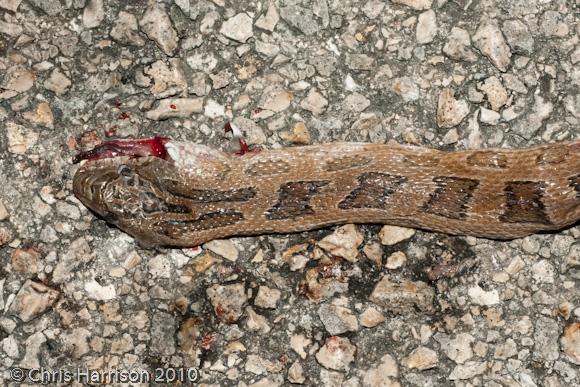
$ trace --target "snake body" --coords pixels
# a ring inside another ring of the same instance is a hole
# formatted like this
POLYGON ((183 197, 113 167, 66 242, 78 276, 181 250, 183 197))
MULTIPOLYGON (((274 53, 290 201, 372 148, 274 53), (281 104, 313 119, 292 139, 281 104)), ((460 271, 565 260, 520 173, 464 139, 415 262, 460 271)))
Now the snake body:
POLYGON ((268 233, 289 233, 345 223, 376 223, 404 226, 451 234, 500 239, 513 239, 544 231, 556 230, 575 224, 580 218, 580 141, 544 145, 520 150, 492 149, 445 152, 422 147, 356 143, 341 143, 268 150, 238 156, 199 145, 170 141, 165 144, 170 157, 112 157, 84 163, 75 174, 73 185, 75 195, 88 207, 108 221, 147 245, 196 246, 210 240, 237 235, 256 235, 268 233))

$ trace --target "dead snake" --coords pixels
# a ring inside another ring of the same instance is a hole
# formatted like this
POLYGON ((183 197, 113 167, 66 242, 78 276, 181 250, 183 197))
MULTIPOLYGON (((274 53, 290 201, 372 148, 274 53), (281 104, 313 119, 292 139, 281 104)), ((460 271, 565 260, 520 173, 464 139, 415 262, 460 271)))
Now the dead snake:
POLYGON ((252 152, 239 156, 199 145, 157 138, 146 140, 122 140, 107 142, 77 158, 89 160, 76 171, 73 183, 74 193, 82 203, 111 223, 147 245, 196 246, 210 240, 237 235, 256 235, 268 233, 289 233, 345 223, 378 223, 425 229, 443 233, 499 239, 513 239, 544 231, 556 230, 575 224, 580 218, 580 141, 544 145, 522 150, 489 149, 448 152, 413 146, 352 143, 338 143, 252 152))

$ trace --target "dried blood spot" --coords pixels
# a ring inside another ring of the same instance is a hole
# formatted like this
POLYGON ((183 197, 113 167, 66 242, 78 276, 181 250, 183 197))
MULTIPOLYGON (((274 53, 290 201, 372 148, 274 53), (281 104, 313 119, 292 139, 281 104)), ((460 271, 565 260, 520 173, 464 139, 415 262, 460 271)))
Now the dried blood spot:
POLYGON ((202 337, 200 344, 201 347, 206 350, 210 349, 211 345, 215 342, 216 338, 216 334, 214 333, 208 333, 202 337))
POLYGON ((122 112, 117 118, 120 120, 124 120, 130 117, 129 113, 125 112, 122 112))
POLYGON ((114 125, 105 130, 105 132, 104 132, 106 137, 111 137, 115 135, 118 129, 118 127, 114 125))

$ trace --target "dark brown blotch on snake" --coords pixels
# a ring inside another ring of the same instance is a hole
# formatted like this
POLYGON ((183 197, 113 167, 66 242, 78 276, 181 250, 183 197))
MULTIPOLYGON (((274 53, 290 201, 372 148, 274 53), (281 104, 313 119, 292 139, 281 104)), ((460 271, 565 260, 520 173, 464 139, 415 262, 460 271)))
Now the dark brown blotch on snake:
POLYGON ((278 190, 278 200, 273 207, 267 210, 265 214, 267 219, 274 220, 290 219, 312 214, 314 210, 310 204, 310 200, 320 188, 329 184, 329 181, 293 181, 281 185, 278 190))
POLYGON ((370 208, 385 209, 388 202, 389 197, 400 189, 402 184, 407 180, 404 176, 398 176, 375 172, 367 172, 357 177, 358 185, 353 191, 349 193, 347 197, 338 204, 338 207, 342 209, 370 208))
POLYGON ((436 186, 435 191, 430 195, 429 199, 422 207, 422 211, 447 218, 454 219, 463 219, 467 217, 468 205, 473 196, 473 193, 479 184, 479 180, 465 178, 442 176, 438 176, 432 179, 436 186))
POLYGON ((537 223, 547 225, 552 224, 546 211, 546 207, 543 200, 546 184, 545 182, 523 181, 513 181, 506 184, 505 190, 506 200, 506 207, 505 211, 500 217, 501 221, 509 223, 537 223))

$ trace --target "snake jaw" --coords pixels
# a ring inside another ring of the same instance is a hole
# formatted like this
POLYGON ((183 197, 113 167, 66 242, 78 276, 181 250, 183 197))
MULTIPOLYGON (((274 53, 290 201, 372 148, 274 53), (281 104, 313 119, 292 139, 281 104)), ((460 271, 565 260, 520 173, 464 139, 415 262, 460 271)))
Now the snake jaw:
POLYGON ((90 150, 81 152, 73 157, 73 163, 78 163, 83 160, 91 161, 111 158, 123 156, 136 157, 154 156, 166 160, 168 156, 166 145, 172 139, 161 137, 155 137, 150 139, 130 140, 113 140, 105 142, 97 146, 90 150))

